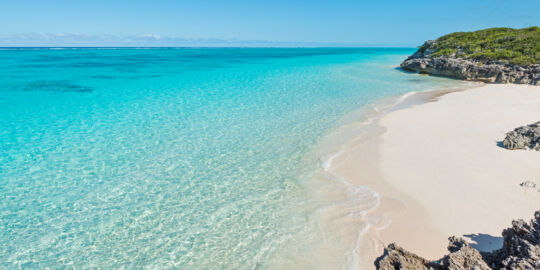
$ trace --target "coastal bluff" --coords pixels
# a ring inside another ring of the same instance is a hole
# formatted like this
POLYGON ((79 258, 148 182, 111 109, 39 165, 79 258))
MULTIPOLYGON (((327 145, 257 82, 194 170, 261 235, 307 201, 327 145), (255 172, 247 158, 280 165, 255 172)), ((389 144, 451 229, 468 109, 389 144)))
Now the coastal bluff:
POLYGON ((439 260, 435 261, 430 261, 416 255, 403 249, 395 244, 390 244, 385 249, 384 254, 375 261, 376 268, 380 270, 409 269, 416 269, 437 270, 441 269, 454 270, 474 269, 478 270, 497 269, 540 269, 540 211, 536 211, 533 218, 529 223, 522 220, 516 220, 512 221, 512 227, 506 229, 502 232, 503 240, 503 244, 502 248, 491 252, 481 252, 475 249, 463 239, 458 237, 450 237, 448 249, 450 253, 439 260))
POLYGON ((426 41, 415 53, 402 62, 400 66, 403 70, 470 81, 479 81, 489 83, 508 83, 540 85, 540 27, 530 27, 522 29, 500 28, 493 28, 472 32, 458 32, 443 36, 435 40, 426 41))

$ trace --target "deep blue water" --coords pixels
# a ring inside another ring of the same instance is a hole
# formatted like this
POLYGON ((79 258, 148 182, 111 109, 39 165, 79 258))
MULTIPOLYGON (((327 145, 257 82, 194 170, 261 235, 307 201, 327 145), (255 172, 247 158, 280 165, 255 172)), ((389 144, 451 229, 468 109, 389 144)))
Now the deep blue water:
POLYGON ((302 250, 314 244, 323 245, 324 234, 311 214, 322 206, 310 196, 310 180, 320 168, 319 160, 313 154, 313 147, 323 135, 338 126, 338 120, 363 106, 379 99, 416 91, 452 86, 457 82, 439 78, 412 76, 394 68, 415 49, 337 48, 289 49, 226 48, 216 49, 181 48, 121 49, 0 49, 0 268, 120 268, 245 269, 277 268, 295 265, 302 267, 302 250))

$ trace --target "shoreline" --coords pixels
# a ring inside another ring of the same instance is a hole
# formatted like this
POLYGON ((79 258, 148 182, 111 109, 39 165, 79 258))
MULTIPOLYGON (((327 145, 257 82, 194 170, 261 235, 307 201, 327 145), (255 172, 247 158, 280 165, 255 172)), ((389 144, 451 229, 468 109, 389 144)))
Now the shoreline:
MULTIPOLYGON (((527 218, 534 212, 534 206, 540 205, 540 194, 531 194, 518 185, 527 179, 512 179, 512 189, 499 178, 496 185, 488 181, 493 175, 488 171, 482 177, 480 171, 489 169, 489 162, 481 162, 482 167, 451 170, 452 166, 444 165, 459 161, 460 156, 447 151, 435 163, 428 158, 441 141, 433 141, 431 147, 422 147, 422 140, 429 140, 431 131, 442 137, 437 131, 440 127, 435 115, 460 114, 455 120, 450 117, 445 118, 445 125, 457 125, 469 115, 476 113, 485 118, 481 111, 474 111, 474 103, 479 99, 497 99, 501 106, 513 105, 507 96, 514 93, 518 101, 522 95, 517 92, 537 92, 530 95, 540 103, 540 88, 533 86, 501 85, 487 85, 479 84, 456 90, 434 90, 403 95, 402 99, 366 124, 371 131, 370 137, 363 134, 344 143, 343 149, 326 159, 327 164, 322 163, 324 170, 356 187, 369 187, 380 195, 377 206, 364 212, 362 218, 370 224, 359 241, 360 265, 373 268, 373 260, 382 254, 383 248, 391 242, 395 242, 406 249, 431 259, 437 259, 446 254, 447 238, 453 235, 461 236, 468 235, 472 243, 481 250, 489 251, 498 248, 502 241, 499 237, 502 229, 506 228, 512 219, 527 218), (512 195, 506 196, 510 203, 493 202, 495 194, 503 199, 510 191, 512 195), (443 182, 457 174, 462 178, 446 186, 443 182), (438 192, 435 183, 445 187, 447 192, 438 192), (409 134, 404 142, 401 132, 408 129, 409 134), (420 122, 423 131, 414 131, 420 122), (476 213, 486 210, 489 214, 476 213), (467 179, 478 179, 478 183, 467 179), (443 172, 450 174, 444 177, 443 172)), ((502 140, 505 132, 524 124, 528 121, 515 121, 523 116, 516 112, 516 117, 508 117, 504 132, 492 135, 502 140)), ((488 153, 480 153, 477 149, 462 149, 458 151, 465 158, 485 156, 487 160, 497 163, 488 153)), ((522 153, 509 151, 496 146, 495 142, 485 142, 496 149, 497 156, 523 156, 522 153)), ((447 140, 442 150, 459 147, 466 135, 457 133, 455 141, 447 140)), ((540 115, 540 106, 533 106, 520 114, 528 114, 532 121, 535 115, 540 115)), ((540 174, 540 168, 532 169, 525 175, 540 174)), ((540 155, 524 154, 540 162, 540 155)), ((514 161, 508 166, 512 168, 520 166, 514 161)), ((492 122, 485 122, 486 126, 493 126, 492 122)), ((495 107, 491 113, 496 113, 495 107)))
MULTIPOLYGON (((340 246, 334 246, 333 249, 345 249, 345 269, 358 269, 357 265, 364 266, 359 269, 372 268, 374 259, 379 256, 378 251, 382 251, 384 247, 380 242, 373 242, 374 238, 368 235, 373 233, 371 228, 384 229, 388 224, 389 217, 380 214, 381 209, 393 209, 387 205, 388 200, 384 197, 380 208, 381 199, 375 187, 384 182, 375 180, 380 176, 373 177, 374 184, 363 183, 359 184, 332 171, 334 160, 367 141, 375 140, 385 131, 378 126, 378 121, 387 114, 398 110, 421 105, 435 100, 439 97, 448 93, 462 91, 484 85, 483 83, 458 81, 455 86, 408 92, 403 94, 384 98, 364 106, 344 116, 339 122, 338 127, 328 132, 314 147, 315 155, 318 159, 321 167, 321 172, 311 180, 311 187, 317 201, 323 201, 326 206, 324 210, 317 210, 318 222, 325 225, 329 238, 340 239, 340 246)), ((362 162, 365 166, 361 167, 366 177, 370 174, 377 174, 370 165, 373 160, 369 159, 362 162)), ((374 157, 377 153, 370 150, 370 156, 374 157)), ((325 257, 322 261, 328 261, 325 257)))

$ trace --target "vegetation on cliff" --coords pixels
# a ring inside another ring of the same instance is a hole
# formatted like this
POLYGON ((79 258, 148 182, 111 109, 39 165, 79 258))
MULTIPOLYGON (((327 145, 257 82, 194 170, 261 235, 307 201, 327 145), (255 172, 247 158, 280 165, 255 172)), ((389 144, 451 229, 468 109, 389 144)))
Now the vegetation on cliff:
POLYGON ((439 38, 433 42, 428 42, 419 48, 420 53, 430 53, 432 57, 448 56, 466 59, 470 59, 482 62, 495 61, 499 61, 514 64, 523 65, 540 64, 540 27, 532 27, 520 29, 504 28, 493 28, 470 32, 457 32, 446 35, 439 38))

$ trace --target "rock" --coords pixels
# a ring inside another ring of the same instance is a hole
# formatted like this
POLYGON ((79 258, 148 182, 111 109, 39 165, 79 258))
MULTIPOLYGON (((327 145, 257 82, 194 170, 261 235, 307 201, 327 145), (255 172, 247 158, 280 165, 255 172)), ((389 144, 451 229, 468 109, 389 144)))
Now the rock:
POLYGON ((376 268, 381 270, 410 269, 429 270, 442 269, 437 263, 433 263, 414 254, 405 250, 397 245, 393 243, 385 248, 383 256, 379 257, 375 262, 376 268))
POLYGON ((522 220, 512 221, 512 227, 504 230, 502 234, 504 241, 503 247, 499 250, 487 255, 486 258, 495 269, 540 269, 540 211, 535 212, 535 218, 529 223, 522 220))
POLYGON ((461 238, 455 237, 450 237, 448 249, 450 253, 437 261, 430 261, 409 252, 400 247, 395 244, 391 244, 385 249, 384 254, 375 261, 376 268, 382 270, 409 269, 422 269, 437 270, 441 269, 454 270, 520 269, 540 269, 540 211, 537 211, 533 220, 529 223, 522 220, 512 221, 512 227, 504 230, 502 234, 504 242, 502 249, 491 252, 487 252, 481 253, 469 245, 466 241, 461 238))
POLYGON ((442 269, 463 270, 467 269, 482 270, 489 270, 491 269, 484 260, 480 252, 473 248, 466 242, 462 238, 454 237, 454 236, 449 238, 450 243, 448 247, 450 253, 442 258, 440 262, 442 269))
POLYGON ((390 244, 385 250, 384 254, 376 260, 375 264, 378 269, 383 270, 406 269, 412 269, 437 270, 441 269, 460 270, 470 269, 479 270, 490 270, 491 268, 487 265, 482 256, 477 250, 473 248, 461 238, 455 237, 449 237, 450 242, 448 248, 450 254, 445 256, 441 259, 433 262, 420 257, 403 249, 395 244, 390 244))
POLYGON ((453 56, 434 57, 432 54, 436 51, 436 41, 428 41, 422 46, 424 50, 419 50, 411 56, 406 59, 400 66, 404 70, 465 80, 478 81, 489 83, 511 83, 540 85, 540 64, 536 64, 523 66, 496 61, 490 61, 485 63, 470 59, 465 59, 453 56))
POLYGON ((505 138, 503 142, 503 146, 508 149, 512 150, 519 149, 529 149, 540 150, 540 122, 538 122, 525 126, 519 127, 514 130, 507 133, 505 138))

